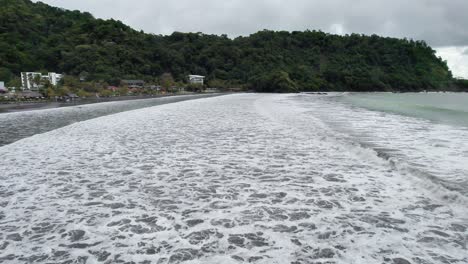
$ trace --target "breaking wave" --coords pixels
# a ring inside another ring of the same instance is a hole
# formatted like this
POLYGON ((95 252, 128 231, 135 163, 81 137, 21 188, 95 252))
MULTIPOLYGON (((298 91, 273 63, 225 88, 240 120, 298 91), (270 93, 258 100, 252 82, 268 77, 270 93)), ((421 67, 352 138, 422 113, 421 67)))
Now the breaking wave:
MULTIPOLYGON (((468 128, 435 123, 424 119, 377 111, 372 111, 336 100, 335 96, 349 96, 349 94, 333 94, 329 96, 313 97, 303 95, 294 99, 312 115, 316 116, 333 130, 339 133, 338 137, 344 140, 355 143, 362 147, 371 149, 381 158, 386 159, 393 168, 411 176, 416 176, 423 179, 422 184, 429 188, 439 190, 442 196, 448 199, 456 200, 462 196, 462 201, 467 201, 468 195, 468 151, 468 128)), ((432 107, 434 111, 441 109, 437 107, 432 107)), ((447 110, 458 113, 464 111, 447 110)))

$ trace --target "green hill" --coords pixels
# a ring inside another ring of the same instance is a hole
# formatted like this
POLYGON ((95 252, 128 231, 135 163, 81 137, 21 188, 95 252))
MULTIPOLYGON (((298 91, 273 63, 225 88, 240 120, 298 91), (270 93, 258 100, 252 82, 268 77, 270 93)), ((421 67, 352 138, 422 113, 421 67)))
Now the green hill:
POLYGON ((289 32, 261 31, 246 37, 231 39, 226 36, 208 35, 200 33, 182 33, 176 32, 169 36, 154 35, 134 30, 119 21, 96 19, 90 14, 77 11, 70 11, 27 0, 0 0, 0 78, 7 81, 22 71, 55 71, 77 76, 84 72, 89 73, 88 79, 117 83, 121 79, 131 79, 138 78, 150 80, 168 71, 179 81, 183 81, 188 73, 207 75, 208 83, 214 86, 243 85, 257 90, 282 92, 291 91, 342 90, 365 91, 441 89, 452 84, 452 76, 445 62, 436 56, 434 50, 422 41, 359 35, 355 34, 343 36, 329 34, 319 31, 289 32))

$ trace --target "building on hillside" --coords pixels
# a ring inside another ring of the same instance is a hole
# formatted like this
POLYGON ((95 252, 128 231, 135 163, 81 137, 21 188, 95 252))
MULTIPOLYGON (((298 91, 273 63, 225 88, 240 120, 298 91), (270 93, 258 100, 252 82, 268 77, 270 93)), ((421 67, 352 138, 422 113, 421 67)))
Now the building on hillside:
POLYGON ((203 85, 204 83, 205 76, 197 75, 189 75, 188 78, 190 84, 196 84, 203 85))
POLYGON ((5 85, 3 81, 0 81, 0 89, 5 88, 5 85))
POLYGON ((128 87, 129 88, 143 88, 145 84, 146 83, 142 80, 122 80, 122 84, 128 87))
POLYGON ((37 81, 35 80, 42 79, 42 74, 37 72, 22 72, 21 75, 22 90, 38 90, 39 86, 39 84, 35 82, 37 81))
POLYGON ((52 85, 56 86, 61 79, 62 81, 63 76, 62 74, 58 74, 54 72, 51 72, 46 75, 41 74, 43 73, 35 72, 22 72, 21 75, 22 89, 24 90, 28 90, 35 91, 39 90, 41 84, 39 83, 42 81, 49 81, 52 85))
POLYGON ((48 73, 48 79, 52 85, 57 86, 58 83, 62 80, 63 76, 62 74, 57 74, 59 73, 50 72, 52 73, 48 73))

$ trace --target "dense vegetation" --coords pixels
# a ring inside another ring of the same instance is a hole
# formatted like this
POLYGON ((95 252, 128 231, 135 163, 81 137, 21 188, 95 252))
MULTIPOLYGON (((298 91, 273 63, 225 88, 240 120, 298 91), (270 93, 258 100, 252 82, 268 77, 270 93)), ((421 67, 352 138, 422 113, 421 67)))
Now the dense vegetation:
POLYGON ((359 35, 355 34, 343 36, 328 34, 319 31, 287 32, 262 31, 249 36, 231 39, 226 36, 208 35, 200 33, 182 33, 176 32, 169 36, 154 35, 136 31, 118 21, 95 19, 91 14, 51 7, 42 3, 33 3, 28 0, 0 0, 0 79, 10 81, 22 71, 54 71, 76 76, 85 75, 88 79, 104 81, 114 85, 121 79, 142 79, 153 81, 164 73, 171 73, 177 81, 184 81, 188 73, 207 75, 208 84, 212 86, 243 86, 266 92, 273 91, 280 92, 299 91, 336 90, 366 91, 442 89, 455 85, 452 76, 445 62, 436 56, 434 50, 422 41, 359 35))

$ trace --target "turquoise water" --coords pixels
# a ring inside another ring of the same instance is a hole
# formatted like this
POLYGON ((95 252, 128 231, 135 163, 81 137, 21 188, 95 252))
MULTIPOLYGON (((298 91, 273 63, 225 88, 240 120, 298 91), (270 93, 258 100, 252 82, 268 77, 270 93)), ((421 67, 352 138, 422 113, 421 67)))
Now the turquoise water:
POLYGON ((379 157, 390 162, 393 169, 404 172, 408 175, 422 180, 422 184, 426 184, 429 189, 455 200, 468 198, 468 132, 468 93, 406 93, 402 94, 384 93, 339 93, 322 96, 312 95, 302 95, 297 98, 302 102, 302 107, 310 109, 310 113, 319 118, 330 128, 330 135, 334 135, 338 139, 358 145, 366 149, 372 149, 379 157))
POLYGON ((338 100, 348 102, 354 105, 372 110, 382 111, 431 120, 438 123, 461 126, 468 127, 468 93, 404 93, 400 94, 388 93, 351 93, 344 96, 340 96, 338 100))

